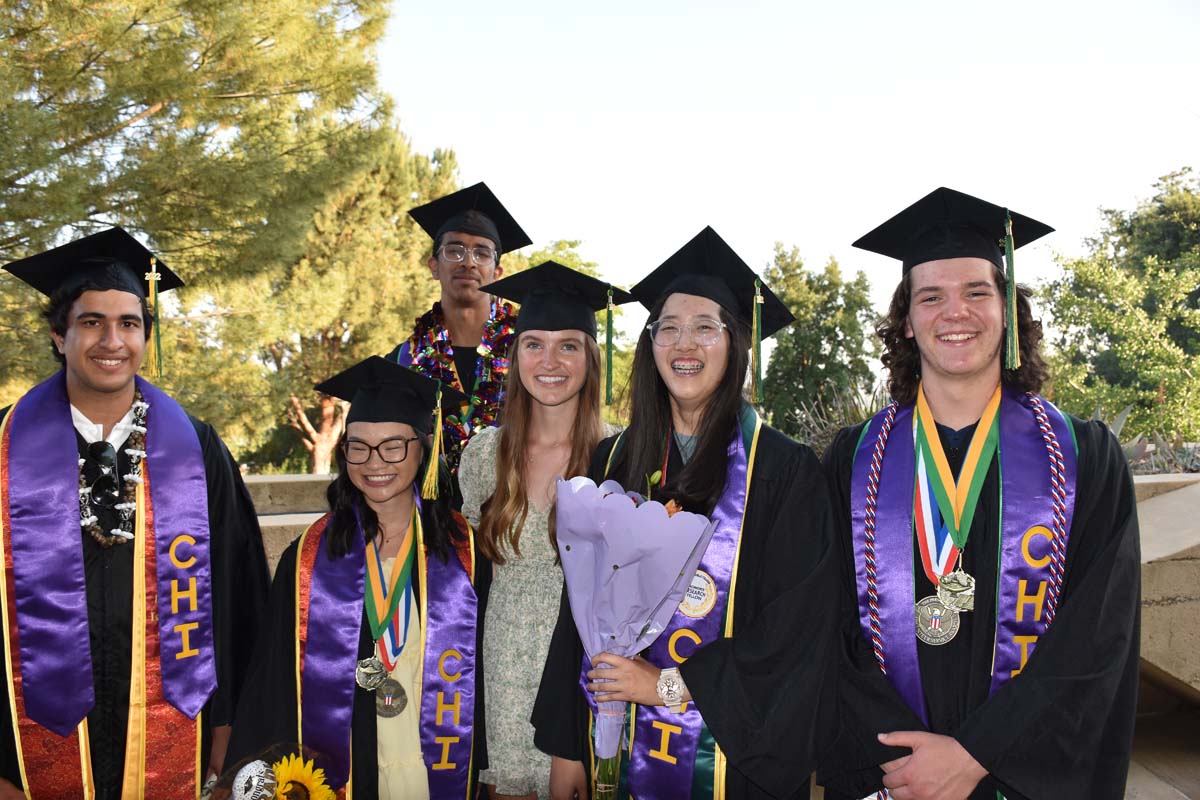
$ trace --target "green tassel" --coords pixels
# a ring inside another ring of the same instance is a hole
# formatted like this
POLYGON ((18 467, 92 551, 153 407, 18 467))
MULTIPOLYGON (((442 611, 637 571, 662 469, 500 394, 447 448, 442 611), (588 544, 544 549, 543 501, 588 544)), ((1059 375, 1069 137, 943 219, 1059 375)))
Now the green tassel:
POLYGON ((761 291, 761 281, 755 278, 755 293, 753 313, 753 355, 754 367, 752 389, 752 402, 761 404, 763 395, 762 382, 762 354, 761 350, 762 332, 762 307, 764 300, 761 291))
POLYGON ((606 321, 605 366, 605 404, 611 406, 613 399, 613 295, 613 291, 610 285, 607 292, 606 321))
POLYGON ((1011 214, 1005 209, 1005 237, 1004 242, 1006 269, 1006 307, 1007 311, 1005 368, 1011 370, 1018 369, 1021 365, 1019 344, 1017 303, 1016 298, 1017 291, 1014 267, 1014 245, 1011 214))

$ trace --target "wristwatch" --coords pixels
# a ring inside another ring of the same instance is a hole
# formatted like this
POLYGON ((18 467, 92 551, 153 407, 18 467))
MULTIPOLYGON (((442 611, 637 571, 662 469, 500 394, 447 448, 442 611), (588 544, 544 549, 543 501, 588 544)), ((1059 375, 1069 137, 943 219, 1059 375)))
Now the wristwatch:
POLYGON ((656 687, 657 694, 662 702, 673 714, 682 712, 683 695, 685 690, 685 685, 677 667, 663 669, 660 673, 656 687))

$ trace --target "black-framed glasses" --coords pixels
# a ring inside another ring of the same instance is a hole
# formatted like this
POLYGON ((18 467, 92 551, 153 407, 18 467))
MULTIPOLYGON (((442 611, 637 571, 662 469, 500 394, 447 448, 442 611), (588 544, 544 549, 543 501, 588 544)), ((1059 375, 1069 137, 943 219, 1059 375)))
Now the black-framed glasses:
POLYGON ((384 440, 375 445, 371 445, 359 440, 351 440, 345 443, 343 450, 347 463, 356 465, 366 463, 370 458, 373 451, 378 453, 381 460, 386 463, 401 463, 407 458, 410 442, 419 441, 419 437, 393 437, 384 440))
POLYGON ((480 266, 490 266, 495 263, 496 253, 493 249, 483 246, 468 247, 461 244, 449 244, 440 246, 439 251, 448 262, 459 263, 466 261, 469 254, 472 261, 480 266))
POLYGON ((703 346, 712 346, 720 340, 723 332, 728 326, 719 320, 705 317, 701 317, 690 323, 681 323, 675 320, 658 320, 646 326, 655 345, 661 347, 668 347, 676 345, 681 339, 685 332, 690 333, 693 341, 697 344, 703 346))
POLYGON ((110 509, 120 502, 120 494, 117 476, 117 452, 114 446, 106 441, 99 441, 89 445, 87 460, 98 469, 100 474, 91 484, 89 495, 89 502, 97 507, 110 509))

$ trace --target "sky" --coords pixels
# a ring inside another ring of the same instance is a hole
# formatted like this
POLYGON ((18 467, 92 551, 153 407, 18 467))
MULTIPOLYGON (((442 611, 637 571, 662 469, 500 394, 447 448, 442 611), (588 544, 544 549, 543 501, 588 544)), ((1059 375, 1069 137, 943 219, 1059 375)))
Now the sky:
POLYGON ((395 100, 399 125, 420 153, 448 147, 456 152, 463 186, 485 180, 540 247, 559 239, 580 239, 580 252, 609 280, 627 288, 709 224, 757 271, 767 268, 776 242, 797 247, 810 269, 836 257, 844 273, 866 270, 881 309, 899 277, 898 262, 851 248, 853 240, 938 186, 949 186, 1039 219, 1058 231, 1017 253, 1018 279, 1033 284, 1056 276, 1055 256, 1080 256, 1101 227, 1101 208, 1131 209, 1151 196, 1157 178, 1185 166, 1200 168, 1200 4, 1192 0, 990 2, 773 2, 610 2, 598 4, 521 0, 443 3, 396 0, 379 60, 381 85, 395 100))

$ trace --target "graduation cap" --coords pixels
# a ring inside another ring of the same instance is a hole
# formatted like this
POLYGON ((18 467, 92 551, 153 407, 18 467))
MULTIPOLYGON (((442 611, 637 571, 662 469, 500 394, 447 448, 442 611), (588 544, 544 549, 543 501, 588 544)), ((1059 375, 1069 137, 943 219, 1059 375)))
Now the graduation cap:
POLYGON ((650 310, 660 298, 677 293, 701 296, 714 301, 734 317, 752 328, 754 355, 754 397, 758 400, 761 384, 761 341, 795 321, 795 317, 761 279, 710 226, 703 230, 631 289, 633 296, 650 310))
MULTIPOLYGON (((1017 311, 1013 252, 1018 248, 1040 238, 1055 230, 1042 222, 956 190, 941 186, 852 243, 855 247, 901 260, 904 275, 919 264, 937 260, 968 257, 985 259, 1006 273, 1008 319, 1016 321, 1017 311)), ((1016 322, 1007 325, 1005 369, 1017 369, 1020 365, 1016 322)))
MULTIPOLYGON (((84 284, 101 291, 112 290, 124 291, 149 300, 150 311, 157 316, 159 293, 182 287, 184 282, 149 250, 123 229, 115 227, 5 265, 5 269, 43 294, 52 297, 59 293, 68 294, 84 284)), ((160 331, 156 324, 148 356, 155 365, 157 374, 162 372, 160 331)))
MULTIPOLYGON (((520 303, 520 309, 516 329, 518 334, 526 330, 580 330, 594 339, 598 338, 595 313, 606 309, 606 366, 612 364, 613 306, 631 302, 635 298, 630 293, 553 261, 547 261, 529 269, 481 287, 481 291, 520 303)), ((606 403, 612 403, 612 369, 606 369, 606 403)))
POLYGON ((422 487, 422 496, 431 499, 437 497, 437 465, 441 454, 442 428, 442 409, 457 411, 468 398, 460 392, 424 375, 378 356, 372 356, 314 386, 316 391, 351 402, 346 422, 397 422, 411 425, 419 434, 433 436, 432 450, 422 487))
POLYGON ((442 235, 450 231, 457 231, 490 239, 494 243, 498 253, 510 252, 533 243, 529 237, 486 185, 481 182, 412 209, 408 213, 430 236, 437 243, 442 235))

